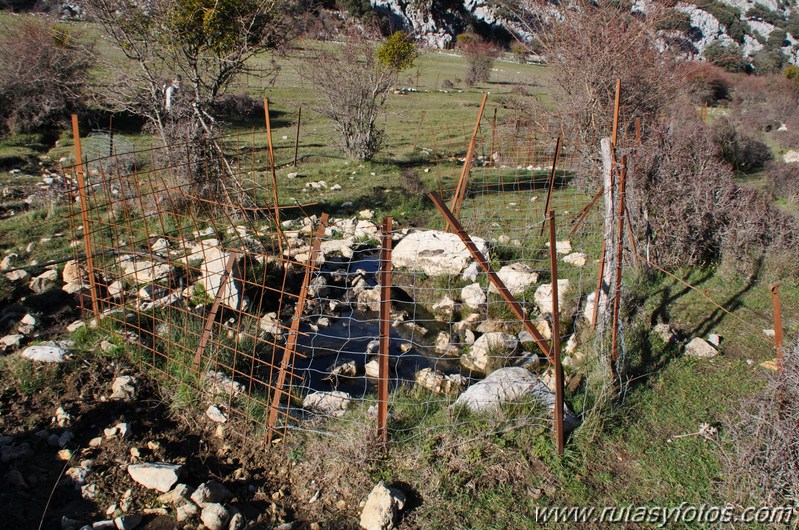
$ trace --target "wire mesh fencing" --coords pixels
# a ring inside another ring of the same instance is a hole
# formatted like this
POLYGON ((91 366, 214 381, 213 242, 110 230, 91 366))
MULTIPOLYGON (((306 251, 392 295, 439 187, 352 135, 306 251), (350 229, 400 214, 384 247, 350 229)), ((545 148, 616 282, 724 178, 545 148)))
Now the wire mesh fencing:
MULTIPOLYGON (((624 204, 625 159, 609 158, 602 185, 580 173, 573 154, 552 128, 535 131, 496 126, 482 110, 472 133, 456 140, 463 164, 460 179, 440 183, 430 198, 437 212, 428 226, 394 227, 390 219, 376 220, 373 210, 341 200, 341 187, 281 167, 301 160, 298 141, 283 133, 278 140, 258 132, 241 132, 208 140, 206 145, 178 144, 142 150, 115 148, 111 141, 89 142, 109 151, 84 161, 77 132, 73 229, 80 242, 75 262, 85 263, 76 280, 93 323, 112 334, 115 348, 125 348, 145 367, 166 380, 178 403, 204 407, 213 420, 255 429, 267 442, 294 430, 326 434, 347 429, 385 441, 422 439, 431 432, 467 428, 485 433, 521 427, 555 431, 561 452, 564 436, 620 377, 626 358, 623 321, 619 318, 623 267, 638 255, 624 204), (574 412, 565 404, 564 393, 574 395, 582 388, 582 410, 574 412), (586 381, 583 374, 599 374, 597 381, 586 381)), ((346 167, 346 184, 370 177, 346 167)))

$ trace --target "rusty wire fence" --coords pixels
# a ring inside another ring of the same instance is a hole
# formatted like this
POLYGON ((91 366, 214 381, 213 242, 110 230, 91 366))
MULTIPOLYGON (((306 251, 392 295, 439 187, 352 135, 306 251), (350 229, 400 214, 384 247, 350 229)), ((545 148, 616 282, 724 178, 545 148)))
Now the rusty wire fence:
MULTIPOLYGON (((213 139, 227 154, 225 164, 213 168, 192 166, 191 145, 176 145, 88 158, 82 155, 76 129, 77 160, 73 170, 78 192, 73 213, 74 231, 83 244, 75 250, 86 265, 86 308, 89 314, 146 367, 168 380, 176 398, 187 404, 213 406, 227 418, 260 427, 268 440, 291 429, 373 428, 382 424, 382 435, 406 436, 478 421, 475 417, 450 413, 458 398, 476 411, 494 406, 462 393, 499 368, 510 367, 509 377, 521 377, 529 393, 502 395, 503 407, 522 400, 526 413, 513 412, 513 422, 553 427, 553 408, 563 411, 563 395, 556 390, 553 339, 568 341, 572 328, 559 332, 552 311, 551 277, 577 276, 557 282, 563 315, 576 311, 583 293, 580 270, 590 258, 584 253, 567 251, 567 223, 560 213, 544 224, 544 207, 575 209, 586 202, 581 192, 571 190, 560 172, 533 167, 557 164, 553 148, 506 150, 505 158, 520 157, 513 167, 482 162, 467 185, 458 229, 440 230, 452 214, 440 198, 435 226, 426 228, 382 227, 372 211, 348 212, 339 202, 333 217, 324 212, 328 185, 284 171, 275 173, 272 150, 257 147, 261 140, 238 134, 213 139), (382 289, 381 273, 394 269, 390 290, 382 289), (226 185, 209 189, 207 175, 214 175, 226 185), (557 250, 553 263, 548 248, 551 236, 557 250), (476 241, 473 253, 463 242, 476 241), (389 241, 395 246, 393 253, 386 254, 389 241)), ((577 417, 566 408, 566 422, 573 427, 577 417)), ((597 233, 585 222, 586 242, 597 233)), ((449 201, 454 192, 442 190, 449 201)), ((472 153, 479 146, 476 133, 472 153)))
MULTIPOLYGON (((429 226, 403 227, 331 196, 334 185, 279 167, 294 164, 287 134, 279 155, 270 133, 267 146, 256 132, 227 135, 211 140, 226 156, 209 167, 192 161, 193 145, 173 145, 86 160, 81 153, 77 122, 73 231, 81 242, 75 258, 86 264, 82 284, 87 315, 113 335, 116 345, 166 381, 178 402, 207 409, 216 420, 255 428, 267 442, 292 431, 377 433, 379 439, 414 439, 432 431, 471 427, 485 433, 521 427, 554 430, 560 452, 566 435, 619 376, 626 357, 623 322, 619 318, 623 269, 636 261, 635 237, 624 208, 625 158, 609 161, 604 182, 579 173, 572 154, 551 129, 521 139, 519 130, 497 128, 482 111, 463 150, 461 177, 429 194, 435 213, 429 226), (582 392, 581 410, 570 410, 567 397, 582 392)), ((347 180, 368 179, 370 175, 352 174, 347 180)))

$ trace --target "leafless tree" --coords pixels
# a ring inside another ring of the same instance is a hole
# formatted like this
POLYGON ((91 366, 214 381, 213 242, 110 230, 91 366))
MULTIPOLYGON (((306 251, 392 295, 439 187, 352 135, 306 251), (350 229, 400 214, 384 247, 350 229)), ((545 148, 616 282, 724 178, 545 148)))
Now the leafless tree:
POLYGON ((332 120, 336 129, 340 133, 342 148, 349 156, 362 160, 369 160, 380 150, 385 132, 377 125, 377 119, 384 110, 390 89, 396 83, 399 72, 412 64, 415 53, 413 46, 409 48, 396 35, 381 45, 364 33, 351 33, 345 43, 321 50, 301 70, 311 81, 323 98, 323 103, 317 106, 318 111, 332 120))
POLYGON ((579 0, 560 7, 556 14, 537 0, 523 0, 510 7, 518 14, 518 19, 537 35, 535 51, 543 55, 549 65, 554 111, 540 113, 543 120, 554 120, 561 124, 566 144, 580 152, 588 170, 596 170, 600 138, 611 136, 616 79, 621 79, 622 135, 633 132, 635 118, 641 118, 646 125, 654 124, 662 110, 675 98, 678 85, 673 78, 674 66, 672 57, 659 46, 655 23, 661 15, 655 6, 646 14, 634 14, 621 2, 579 0))
POLYGON ((181 142, 181 157, 189 148, 190 160, 184 168, 196 193, 204 195, 223 193, 232 196, 226 185, 234 179, 217 138, 219 124, 213 113, 213 101, 228 90, 243 72, 272 78, 278 72, 275 64, 255 56, 280 47, 299 29, 293 26, 291 20, 295 7, 291 0, 154 0, 147 2, 132 0, 85 0, 94 19, 101 24, 121 58, 112 56, 104 62, 111 81, 100 88, 99 101, 112 110, 128 112, 144 117, 166 149, 181 142))

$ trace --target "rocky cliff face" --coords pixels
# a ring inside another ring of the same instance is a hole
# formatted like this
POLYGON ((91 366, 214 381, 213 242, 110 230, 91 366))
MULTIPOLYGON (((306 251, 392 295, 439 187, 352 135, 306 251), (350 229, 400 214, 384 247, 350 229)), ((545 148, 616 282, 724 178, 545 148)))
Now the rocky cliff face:
MULTIPOLYGON (((764 49, 780 50, 790 63, 796 64, 799 60, 799 35, 794 35, 791 30, 799 32, 799 11, 794 0, 702 0, 695 2, 678 2, 673 9, 687 20, 682 28, 663 30, 664 45, 671 46, 687 56, 700 56, 707 46, 715 42, 731 46, 738 45, 745 56, 751 56, 764 49), (774 31, 787 33, 781 43, 768 42, 774 31)), ((514 38, 529 42, 536 36, 528 30, 529 25, 520 24, 494 2, 483 0, 371 0, 375 13, 388 21, 392 29, 402 29, 413 33, 422 44, 436 48, 452 47, 457 35, 465 31, 474 31, 507 42, 514 38)), ((636 0, 632 10, 646 13, 651 5, 651 0, 636 0)), ((539 12, 534 15, 545 20, 557 14, 554 6, 550 12, 539 12)))

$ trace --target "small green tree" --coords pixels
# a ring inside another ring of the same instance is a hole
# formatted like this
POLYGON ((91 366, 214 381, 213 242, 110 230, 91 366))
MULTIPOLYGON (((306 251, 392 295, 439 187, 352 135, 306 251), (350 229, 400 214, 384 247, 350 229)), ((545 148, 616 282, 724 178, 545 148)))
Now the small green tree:
POLYGON ((747 64, 742 55, 741 49, 738 45, 733 43, 726 46, 719 41, 715 41, 704 48, 703 54, 704 58, 709 62, 730 72, 744 72, 747 68, 747 64))
POLYGON ((413 41, 403 33, 395 33, 379 46, 361 34, 351 34, 343 45, 322 50, 308 69, 307 64, 301 69, 324 98, 324 103, 316 107, 318 111, 332 120, 336 129, 340 133, 342 148, 349 156, 362 160, 371 160, 382 145, 384 132, 377 124, 377 120, 384 110, 390 88, 396 83, 398 75, 402 70, 412 67, 417 54, 413 41))

